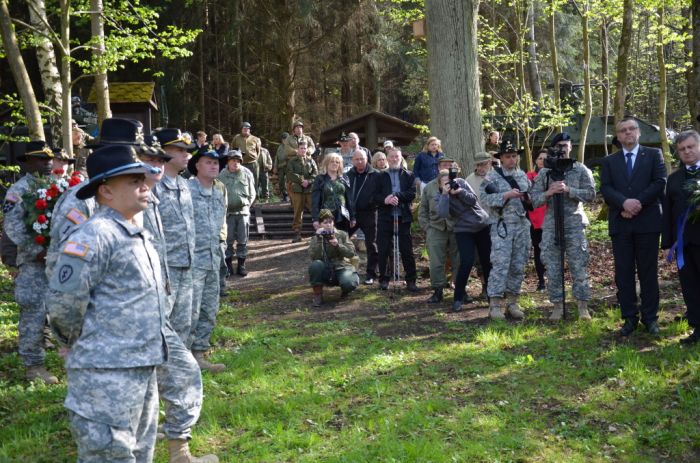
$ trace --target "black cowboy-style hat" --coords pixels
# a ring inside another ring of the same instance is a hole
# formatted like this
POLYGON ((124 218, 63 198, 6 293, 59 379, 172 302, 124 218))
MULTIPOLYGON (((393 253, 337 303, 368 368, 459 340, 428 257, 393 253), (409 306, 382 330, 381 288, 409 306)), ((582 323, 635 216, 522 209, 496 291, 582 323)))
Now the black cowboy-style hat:
POLYGON ((514 153, 519 155, 523 153, 524 150, 521 148, 516 148, 512 140, 506 139, 501 142, 499 151, 493 156, 499 159, 501 155, 510 153, 514 153))
POLYGON ((157 137, 163 149, 168 146, 174 146, 188 150, 192 149, 196 146, 193 142, 190 134, 181 132, 181 130, 177 128, 165 128, 157 131, 152 134, 157 137))
POLYGON ((216 150, 212 149, 208 149, 208 150, 200 152, 192 156, 189 160, 187 166, 187 170, 192 173, 193 176, 196 176, 198 172, 196 166, 197 163, 201 157, 209 157, 213 159, 217 159, 219 162, 219 171, 223 168, 229 158, 232 157, 232 153, 241 153, 237 151, 230 151, 228 155, 223 155, 219 154, 216 150))
POLYGON ((95 195, 99 186, 110 178, 122 175, 134 174, 159 173, 159 169, 150 166, 141 162, 135 160, 136 151, 132 146, 122 145, 110 145, 96 150, 87 158, 86 167, 90 181, 77 191, 76 196, 79 199, 86 199, 95 195))
POLYGON ((17 160, 24 162, 29 158, 44 159, 53 159, 54 155, 52 150, 44 140, 35 140, 27 143, 25 147, 25 153, 17 157, 17 160))
POLYGON ((120 118, 108 118, 103 121, 99 132, 98 140, 95 144, 87 145, 87 147, 95 149, 104 147, 110 145, 124 145, 141 146, 144 142, 143 124, 139 121, 134 119, 120 118))
POLYGON ((162 148, 158 139, 155 135, 148 135, 144 137, 145 148, 141 150, 137 150, 137 155, 146 155, 156 157, 162 159, 166 162, 170 161, 172 158, 172 156, 168 155, 162 148))

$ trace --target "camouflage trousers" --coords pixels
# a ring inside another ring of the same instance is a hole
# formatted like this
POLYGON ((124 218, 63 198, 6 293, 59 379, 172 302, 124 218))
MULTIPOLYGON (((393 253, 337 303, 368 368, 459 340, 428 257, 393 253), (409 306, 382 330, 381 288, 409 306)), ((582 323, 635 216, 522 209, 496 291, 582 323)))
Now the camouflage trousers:
POLYGON ((192 332, 188 346, 193 351, 207 351, 210 347, 210 340, 211 334, 216 324, 216 317, 219 310, 220 293, 219 278, 219 271, 213 270, 195 268, 193 271, 193 317, 192 332))
POLYGON ((187 343, 191 331, 193 299, 193 274, 191 268, 173 267, 168 267, 169 274, 170 292, 168 296, 168 302, 170 311, 167 315, 172 327, 179 336, 183 343, 187 343))
POLYGON ((228 214, 226 218, 227 224, 226 257, 230 257, 247 258, 247 245, 249 237, 250 218, 250 214, 228 214), (234 253, 233 247, 234 241, 236 244, 236 248, 234 253))
POLYGON ((439 230, 429 226, 426 232, 426 243, 429 259, 429 269, 432 289, 444 288, 447 282, 445 268, 448 257, 451 263, 453 276, 457 275, 460 260, 455 235, 452 231, 439 230))
MULTIPOLYGON (((573 282, 572 283, 573 295, 576 300, 585 301, 590 300, 590 289, 587 265, 589 260, 588 245, 583 228, 565 228, 565 255, 573 282)), ((542 257, 547 273, 547 286, 550 302, 561 302, 563 298, 561 283, 562 279, 560 248, 554 244, 554 227, 545 225, 541 245, 542 257)))
POLYGON ((168 349, 168 360, 157 368, 157 380, 159 394, 165 405, 164 433, 168 439, 178 439, 185 440, 191 438, 191 428, 199 418, 201 410, 203 394, 201 374, 199 367, 191 352, 187 349, 175 331, 167 324, 165 331, 165 339, 168 349))
POLYGON ((70 428, 78 447, 78 463, 102 463, 106 462, 123 463, 151 462, 154 456, 158 413, 158 399, 155 366, 144 367, 105 369, 66 369, 68 388, 64 405, 69 411, 70 428))
POLYGON ((524 217, 517 222, 506 223, 507 231, 506 235, 503 239, 499 234, 503 235, 503 228, 491 225, 491 241, 492 245, 490 258, 492 267, 489 275, 487 293, 489 297, 503 297, 506 293, 518 295, 520 292, 525 273, 525 269, 529 256, 529 251, 531 243, 530 234, 530 222, 524 217))
POLYGON ((43 336, 47 312, 44 298, 48 284, 44 265, 37 263, 25 263, 19 266, 19 272, 15 282, 15 300, 20 307, 18 350, 21 358, 25 366, 39 365, 44 363, 45 356, 43 336))

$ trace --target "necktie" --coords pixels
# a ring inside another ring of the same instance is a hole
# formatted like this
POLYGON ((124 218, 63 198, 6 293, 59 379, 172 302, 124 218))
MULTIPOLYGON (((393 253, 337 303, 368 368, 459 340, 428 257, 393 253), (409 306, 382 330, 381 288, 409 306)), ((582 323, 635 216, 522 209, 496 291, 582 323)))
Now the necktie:
POLYGON ((628 178, 631 178, 632 174, 633 167, 632 158, 633 153, 629 152, 625 154, 626 158, 626 165, 628 178))
POLYGON ((692 175, 698 174, 697 173, 700 168, 698 165, 694 165, 687 168, 688 172, 692 175))

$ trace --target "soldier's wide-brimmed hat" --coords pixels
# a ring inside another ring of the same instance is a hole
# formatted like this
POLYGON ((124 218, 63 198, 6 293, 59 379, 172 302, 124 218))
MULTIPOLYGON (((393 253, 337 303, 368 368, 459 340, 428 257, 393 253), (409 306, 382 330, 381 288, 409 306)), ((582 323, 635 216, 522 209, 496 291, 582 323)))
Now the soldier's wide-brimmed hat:
POLYGON ((148 173, 155 174, 160 172, 160 170, 143 163, 136 160, 136 151, 132 146, 120 145, 110 145, 96 150, 86 159, 86 167, 89 178, 89 182, 83 186, 77 191, 76 196, 79 199, 86 199, 95 195, 99 186, 110 178, 121 175, 136 174, 144 174, 148 173))
POLYGON ((499 152, 498 152, 493 156, 500 159, 501 155, 514 153, 520 155, 524 150, 516 147, 512 140, 507 139, 502 141, 499 152))
POLYGON ((248 122, 243 122, 241 126, 241 128, 246 128, 251 129, 252 127, 250 123, 248 122))
POLYGON ((550 146, 552 147, 556 146, 556 144, 561 142, 564 141, 571 141, 571 136, 566 132, 561 132, 556 135, 555 136, 552 141, 550 146))
POLYGON ((172 158, 172 156, 168 155, 162 148, 158 139, 156 135, 148 135, 144 137, 145 145, 142 150, 137 150, 137 155, 146 155, 162 159, 166 162, 170 161, 172 158))
POLYGON ((491 160, 491 156, 489 153, 485 152, 479 152, 475 154, 474 159, 475 164, 479 164, 483 162, 489 161, 491 160))
POLYGON ((141 146, 144 142, 143 124, 139 121, 134 119, 120 118, 108 118, 103 121, 100 130, 97 142, 86 146, 89 148, 95 149, 111 145, 124 145, 141 146))
POLYGON ((53 159, 54 155, 52 150, 45 141, 41 140, 35 140, 27 143, 25 147, 25 153, 17 157, 18 160, 22 162, 26 161, 28 158, 45 159, 53 159))
POLYGON ((68 156, 67 152, 62 148, 52 148, 52 152, 55 160, 59 160, 65 162, 69 164, 73 164, 75 163, 75 159, 68 156))
POLYGON ((323 221, 329 219, 334 219, 333 212, 328 209, 321 209, 319 213, 319 221, 323 221))
POLYGON ((304 125, 303 121, 299 120, 295 120, 292 126, 292 128, 300 127, 304 127, 304 125))
POLYGON ((192 141, 192 136, 188 133, 183 133, 179 128, 165 128, 157 131, 153 134, 157 137, 163 149, 169 146, 174 146, 188 150, 192 149, 196 146, 192 141))
POLYGON ((188 171, 192 173, 195 177, 198 172, 196 165, 199 160, 203 157, 208 157, 219 161, 219 170, 221 170, 227 161, 231 156, 231 151, 226 155, 220 155, 216 150, 210 149, 198 153, 192 156, 188 162, 187 167, 188 171))

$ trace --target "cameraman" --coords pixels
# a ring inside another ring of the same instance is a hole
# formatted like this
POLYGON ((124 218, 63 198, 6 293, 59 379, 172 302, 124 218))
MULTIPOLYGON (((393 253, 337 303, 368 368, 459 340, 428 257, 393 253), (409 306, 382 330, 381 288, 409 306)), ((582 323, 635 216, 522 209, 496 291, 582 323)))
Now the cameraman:
POLYGON ((357 261, 354 246, 350 240, 347 233, 334 227, 333 213, 327 209, 322 209, 319 214, 320 225, 311 239, 309 245, 309 253, 312 261, 308 268, 310 283, 313 288, 313 307, 320 307, 323 302, 323 285, 341 286, 341 296, 345 296, 357 288, 359 284, 359 278, 351 260, 357 261))
POLYGON ((554 205, 554 196, 560 194, 563 201, 561 224, 564 229, 565 252, 573 282, 573 296, 577 300, 579 319, 590 319, 587 304, 590 299, 590 292, 587 265, 589 258, 587 242, 584 231, 589 222, 581 203, 592 201, 595 197, 595 188, 592 173, 584 164, 570 159, 570 155, 572 148, 571 139, 568 133, 562 132, 554 137, 548 157, 545 161, 545 166, 539 171, 532 188, 532 201, 535 208, 547 203, 547 209, 544 220, 541 246, 543 259, 547 272, 547 287, 550 301, 555 305, 549 320, 561 320, 563 313, 563 298, 561 258, 561 248, 555 244, 556 209, 554 205))

